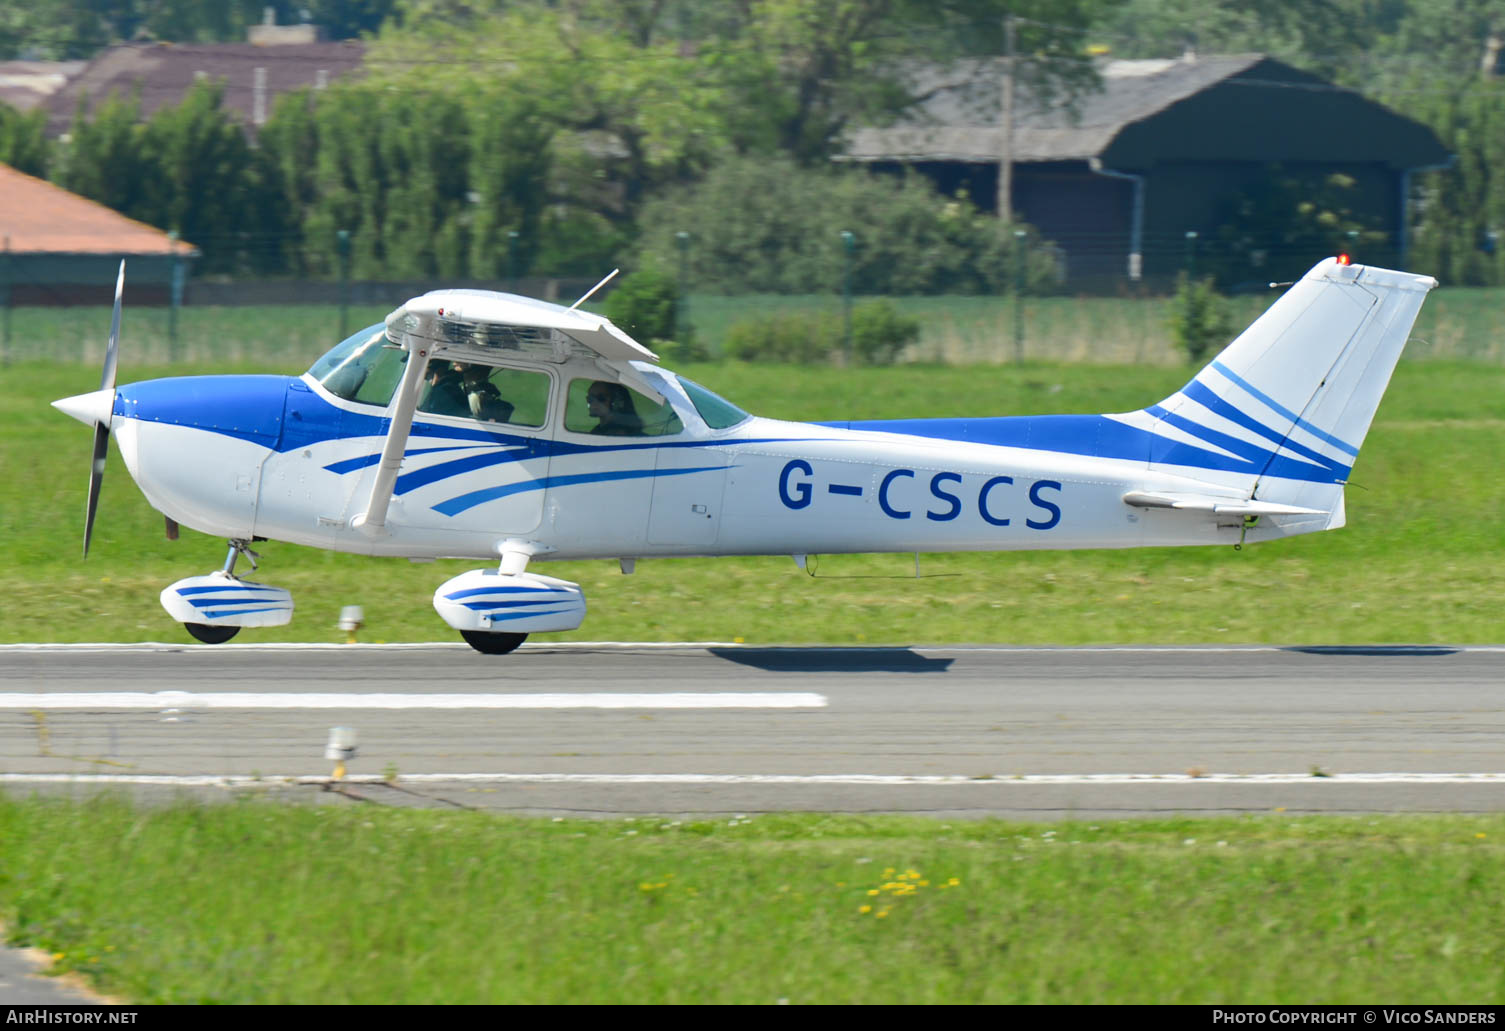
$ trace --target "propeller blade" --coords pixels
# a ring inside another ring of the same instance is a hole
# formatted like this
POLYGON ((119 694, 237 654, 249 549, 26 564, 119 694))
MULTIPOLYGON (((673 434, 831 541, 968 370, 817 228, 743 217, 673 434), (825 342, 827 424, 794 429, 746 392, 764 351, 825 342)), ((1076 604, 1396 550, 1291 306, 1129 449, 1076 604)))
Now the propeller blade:
POLYGON ((98 502, 103 473, 105 468, 109 437, 108 425, 96 423, 88 493, 83 555, 87 559, 98 502))
MULTIPOLYGON (((95 421, 93 449, 88 492, 83 555, 87 559, 108 450, 110 420, 107 415, 104 421, 95 421)), ((125 263, 122 259, 118 270, 110 333, 103 366, 100 389, 111 391, 111 408, 116 381, 125 263)))
POLYGON ((118 271, 113 310, 111 329, 103 367, 100 389, 114 389, 116 382, 117 357, 121 318, 125 263, 122 259, 118 271))

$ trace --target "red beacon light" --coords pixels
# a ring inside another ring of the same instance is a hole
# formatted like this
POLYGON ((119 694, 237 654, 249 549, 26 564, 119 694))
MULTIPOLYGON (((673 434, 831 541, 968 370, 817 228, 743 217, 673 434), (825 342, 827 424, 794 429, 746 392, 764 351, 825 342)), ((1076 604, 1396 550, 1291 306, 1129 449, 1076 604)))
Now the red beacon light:
POLYGON ((1347 265, 1351 264, 1351 256, 1346 253, 1341 253, 1336 256, 1336 261, 1338 265, 1347 265))

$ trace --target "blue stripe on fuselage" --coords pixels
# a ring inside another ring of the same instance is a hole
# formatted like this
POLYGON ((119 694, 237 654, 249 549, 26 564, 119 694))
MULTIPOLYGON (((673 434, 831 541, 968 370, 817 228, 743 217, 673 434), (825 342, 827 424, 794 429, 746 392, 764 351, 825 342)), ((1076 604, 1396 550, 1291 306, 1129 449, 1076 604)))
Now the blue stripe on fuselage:
POLYGON ((1047 415, 1006 417, 855 421, 817 424, 835 428, 900 434, 934 439, 1035 450, 1092 457, 1169 464, 1202 469, 1271 475, 1313 482, 1342 482, 1349 470, 1341 464, 1317 457, 1320 465, 1291 458, 1254 443, 1238 440, 1183 420, 1176 420, 1177 427, 1233 454, 1225 454, 1170 439, 1102 415, 1047 415))

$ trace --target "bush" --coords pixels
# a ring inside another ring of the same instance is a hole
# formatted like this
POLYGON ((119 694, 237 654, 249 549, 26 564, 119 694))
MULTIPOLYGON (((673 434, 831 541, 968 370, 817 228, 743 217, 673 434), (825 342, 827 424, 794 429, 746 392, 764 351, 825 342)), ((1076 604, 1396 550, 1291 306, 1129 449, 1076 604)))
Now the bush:
POLYGON ((1229 342, 1233 327, 1225 299, 1216 292, 1212 277, 1193 282, 1184 272, 1178 278, 1178 289, 1172 301, 1169 325, 1176 344, 1186 352, 1190 361, 1195 364, 1203 364, 1210 351, 1214 353, 1229 342))
POLYGON ((668 339, 653 339, 649 346, 659 357, 661 361, 671 366, 693 362, 704 362, 712 359, 708 349, 691 335, 690 339, 683 341, 668 339))
MULTIPOLYGON (((724 356, 746 361, 810 364, 836 363, 843 357, 845 328, 844 316, 837 311, 816 314, 779 314, 734 324, 727 332, 722 349, 724 356)), ((855 361, 866 364, 891 365, 905 348, 919 339, 920 321, 903 315, 887 299, 855 304, 852 313, 852 353, 855 361)))
MULTIPOLYGON (((867 295, 964 294, 1007 292, 1015 288, 1021 251, 1018 226, 982 213, 965 198, 946 198, 924 177, 877 174, 861 169, 803 169, 785 159, 733 158, 714 168, 700 184, 662 193, 644 207, 639 223, 643 228, 636 252, 639 263, 674 267, 679 255, 676 233, 689 232, 689 278, 698 291, 727 294, 766 293, 790 294, 835 293, 841 289, 847 261, 840 233, 850 230, 857 240, 851 256, 853 290, 867 295)), ((1059 283, 1059 262, 1052 248, 1025 229, 1026 288, 1035 294, 1050 292, 1059 283)))
POLYGON ((852 314, 852 345, 854 354, 862 364, 887 365, 893 364, 903 349, 918 341, 921 329, 920 320, 902 314, 892 303, 885 299, 855 305, 852 314))
POLYGON ((603 308, 607 318, 640 341, 676 338, 677 289, 673 280, 657 268, 650 266, 625 276, 605 298, 603 308))

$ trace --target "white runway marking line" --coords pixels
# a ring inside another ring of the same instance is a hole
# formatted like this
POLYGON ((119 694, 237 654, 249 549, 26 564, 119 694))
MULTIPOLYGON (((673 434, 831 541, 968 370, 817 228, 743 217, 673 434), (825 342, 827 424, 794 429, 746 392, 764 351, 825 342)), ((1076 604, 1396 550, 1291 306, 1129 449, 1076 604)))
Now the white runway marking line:
MULTIPOLYGON (((1312 648, 1387 649, 1399 654, 1413 649, 1431 654, 1437 652, 1490 653, 1505 652, 1505 645, 1403 645, 1331 646, 1256 644, 1234 645, 1011 646, 1007 645, 870 645, 858 647, 803 645, 770 645, 727 642, 569 642, 525 643, 516 654, 556 652, 614 650, 641 651, 700 650, 714 649, 759 652, 836 652, 846 654, 907 651, 919 654, 996 653, 1191 653, 1214 654, 1307 650, 1312 648)), ((32 643, 0 644, 0 652, 76 651, 220 653, 266 651, 358 651, 443 649, 468 652, 469 646, 459 641, 382 643, 304 643, 286 642, 205 644, 154 642, 122 643, 32 643)))
POLYGON ((242 709, 374 709, 389 710, 538 709, 778 709, 827 707, 827 699, 821 694, 793 692, 462 694, 450 693, 276 693, 163 691, 159 692, 0 693, 0 710, 83 710, 242 709))
MULTIPOLYGON (((457 773, 403 774, 397 782, 410 784, 437 783, 478 784, 541 783, 635 785, 795 785, 1024 787, 1047 785, 1257 785, 1492 784, 1505 785, 1505 772, 1478 773, 1360 773, 1314 777, 1308 773, 1212 774, 1195 777, 1182 774, 1050 774, 986 777, 951 775, 888 775, 844 774, 822 775, 457 773)), ((34 774, 0 773, 0 784, 130 785, 184 787, 232 787, 324 784, 330 781, 329 775, 217 775, 34 774)), ((341 783, 354 784, 379 784, 388 782, 382 775, 349 775, 341 783)))

